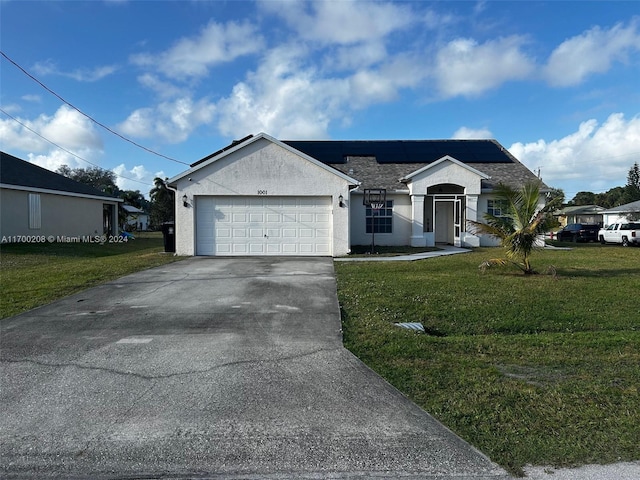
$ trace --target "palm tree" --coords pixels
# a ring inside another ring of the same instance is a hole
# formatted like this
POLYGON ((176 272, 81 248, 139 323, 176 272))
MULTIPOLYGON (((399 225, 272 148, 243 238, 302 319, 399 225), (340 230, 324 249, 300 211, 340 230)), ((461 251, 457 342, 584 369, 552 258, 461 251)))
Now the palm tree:
POLYGON ((488 213, 484 215, 486 223, 470 221, 476 232, 491 235, 498 238, 505 250, 506 258, 491 259, 483 263, 482 266, 503 265, 510 263, 516 266, 526 274, 535 274, 530 262, 530 257, 532 253, 539 245, 538 237, 551 228, 556 221, 548 213, 553 206, 550 204, 539 210, 540 188, 540 181, 527 183, 518 190, 500 183, 495 192, 503 207, 506 212, 506 216, 495 216, 488 213))
POLYGON ((151 221, 156 228, 157 228, 163 223, 174 219, 174 193, 167 186, 165 182, 162 178, 156 177, 154 180, 154 188, 150 189, 151 207, 151 221))

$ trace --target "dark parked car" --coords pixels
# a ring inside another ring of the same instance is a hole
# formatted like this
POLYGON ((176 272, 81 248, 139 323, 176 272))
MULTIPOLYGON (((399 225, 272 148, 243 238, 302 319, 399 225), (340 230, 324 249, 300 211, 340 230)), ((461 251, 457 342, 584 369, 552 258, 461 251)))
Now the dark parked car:
POLYGON ((578 224, 569 224, 557 232, 557 239, 560 241, 586 242, 598 240, 598 233, 601 227, 597 224, 578 224))

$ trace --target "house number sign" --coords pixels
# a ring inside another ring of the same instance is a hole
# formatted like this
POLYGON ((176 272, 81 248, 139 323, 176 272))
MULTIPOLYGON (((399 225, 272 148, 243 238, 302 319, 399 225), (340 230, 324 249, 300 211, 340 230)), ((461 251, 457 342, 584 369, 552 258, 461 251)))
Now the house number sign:
POLYGON ((267 190, 257 190, 257 194, 260 195, 267 195, 267 190))

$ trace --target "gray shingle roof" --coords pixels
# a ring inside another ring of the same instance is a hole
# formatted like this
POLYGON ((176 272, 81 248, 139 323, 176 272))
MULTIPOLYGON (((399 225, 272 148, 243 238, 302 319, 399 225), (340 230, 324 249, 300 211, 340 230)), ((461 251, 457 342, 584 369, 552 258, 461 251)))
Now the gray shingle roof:
MULTIPOLYGON (((501 183, 514 187, 518 187, 537 178, 532 172, 514 157, 495 140, 389 140, 385 141, 283 141, 288 145, 362 182, 361 188, 385 188, 389 190, 406 190, 407 186, 399 181, 403 177, 448 155, 489 176, 489 180, 482 180, 482 188, 490 190, 501 183)), ((542 189, 548 188, 543 184, 542 189)))
POLYGON ((640 212, 640 200, 632 202, 605 210, 603 213, 619 213, 640 212))
POLYGON ((75 181, 62 175, 53 172, 11 155, 4 152, 0 152, 0 183, 10 185, 48 190, 109 198, 115 198, 93 187, 75 181))

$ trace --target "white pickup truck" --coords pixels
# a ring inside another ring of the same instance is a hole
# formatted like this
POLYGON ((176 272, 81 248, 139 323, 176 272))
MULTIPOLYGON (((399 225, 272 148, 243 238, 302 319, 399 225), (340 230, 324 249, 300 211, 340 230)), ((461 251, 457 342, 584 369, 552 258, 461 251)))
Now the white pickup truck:
POLYGON ((610 243, 616 243, 625 246, 633 245, 640 246, 640 222, 631 222, 629 223, 620 223, 612 224, 603 229, 599 230, 598 237, 601 244, 610 243))

